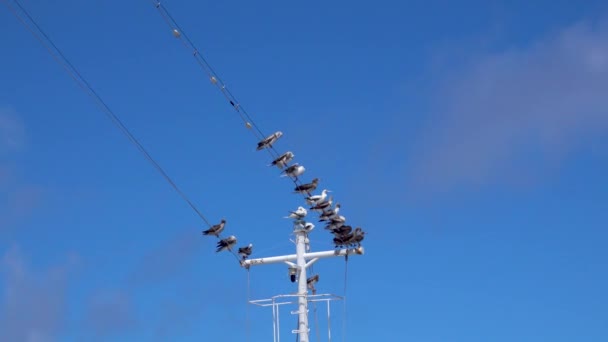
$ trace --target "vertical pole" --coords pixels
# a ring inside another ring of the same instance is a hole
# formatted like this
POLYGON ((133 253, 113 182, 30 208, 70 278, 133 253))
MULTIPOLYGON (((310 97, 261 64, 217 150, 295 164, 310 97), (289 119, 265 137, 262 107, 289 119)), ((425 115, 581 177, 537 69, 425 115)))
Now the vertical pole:
POLYGON ((298 286, 298 301, 299 323, 298 329, 299 331, 299 342, 309 342, 308 325, 308 313, 307 302, 308 304, 307 295, 308 291, 307 286, 307 282, 306 261, 304 257, 306 250, 306 233, 302 230, 296 230, 296 246, 297 264, 299 273, 298 286))
POLYGON ((277 338, 277 342, 280 342, 280 305, 277 305, 277 338))
POLYGON ((277 333, 276 318, 277 317, 276 312, 275 301, 273 297, 272 301, 272 305, 273 321, 273 342, 278 342, 276 341, 277 337, 277 333))
POLYGON ((327 322, 328 328, 328 342, 331 342, 331 329, 330 312, 330 300, 326 301, 327 305, 327 311, 328 315, 327 318, 328 324, 327 322))

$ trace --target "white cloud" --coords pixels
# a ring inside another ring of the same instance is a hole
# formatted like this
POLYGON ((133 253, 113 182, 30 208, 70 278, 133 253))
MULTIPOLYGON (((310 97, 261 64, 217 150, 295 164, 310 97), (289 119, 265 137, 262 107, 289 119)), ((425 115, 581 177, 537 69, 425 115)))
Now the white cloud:
POLYGON ((437 113, 430 124, 422 131, 416 145, 416 157, 412 162, 413 184, 426 190, 443 190, 456 186, 481 185, 511 177, 525 177, 549 167, 556 166, 580 147, 587 146, 592 138, 608 134, 608 29, 604 26, 582 23, 568 28, 549 38, 522 49, 515 49, 479 58, 463 70, 444 79, 444 85, 435 99, 437 113))
POLYGON ((23 146, 25 142, 25 130, 22 122, 17 115, 15 111, 9 108, 0 108, 0 154, 20 150, 23 146))
POLYGON ((19 247, 13 246, 4 256, 1 270, 4 275, 3 281, 5 290, 0 306, 0 341, 52 341, 56 340, 65 324, 67 277, 67 266, 54 267, 38 272, 28 268, 19 247))

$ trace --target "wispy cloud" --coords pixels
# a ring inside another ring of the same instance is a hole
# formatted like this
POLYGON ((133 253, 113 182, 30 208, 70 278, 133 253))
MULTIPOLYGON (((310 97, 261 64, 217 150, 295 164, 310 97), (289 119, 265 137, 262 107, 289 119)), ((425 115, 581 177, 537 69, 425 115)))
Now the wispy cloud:
POLYGON ((14 228, 18 222, 29 215, 40 203, 44 190, 41 186, 27 183, 19 177, 18 166, 15 162, 15 155, 23 152, 26 142, 26 129, 23 122, 14 109, 0 106, 0 190, 5 196, 0 196, 0 233, 4 233, 14 228))
POLYGON ((33 270, 28 267, 19 247, 14 245, 2 258, 3 281, 5 288, 0 306, 0 341, 19 341, 32 342, 57 340, 64 327, 66 315, 66 291, 71 262, 63 265, 40 271, 33 270))
POLYGON ((192 231, 184 231, 177 234, 157 248, 149 251, 141 260, 131 274, 128 280, 131 286, 140 286, 154 282, 158 282, 169 279, 177 274, 181 271, 187 268, 188 264, 194 261, 195 253, 200 249, 200 240, 195 237, 192 231))
POLYGON ((25 145, 25 131, 23 122, 19 118, 13 109, 5 107, 0 107, 0 155, 10 152, 19 150, 25 145))
POLYGON ((135 314, 131 296, 125 292, 121 291, 100 291, 93 295, 89 304, 86 320, 86 325, 95 336, 103 338, 123 334, 121 333, 129 332, 136 328, 138 323, 135 314))
POLYGON ((592 138, 608 134, 608 34, 607 25, 584 22, 570 27, 528 47, 480 57, 463 70, 444 79, 444 87, 435 97, 438 104, 434 107, 438 113, 421 133, 414 150, 416 157, 411 162, 410 185, 426 191, 445 190, 459 186, 481 186, 489 183, 551 172, 568 156, 582 146, 588 146, 592 138))

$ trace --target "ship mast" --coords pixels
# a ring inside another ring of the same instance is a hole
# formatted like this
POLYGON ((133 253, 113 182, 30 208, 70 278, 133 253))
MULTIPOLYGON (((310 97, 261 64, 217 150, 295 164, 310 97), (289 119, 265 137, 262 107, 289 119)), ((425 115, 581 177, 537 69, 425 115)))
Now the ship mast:
MULTIPOLYGON (((248 268, 252 266, 264 265, 280 263, 288 264, 292 283, 297 279, 297 304, 298 310, 290 313, 297 314, 298 324, 298 328, 292 332, 299 335, 299 342, 310 342, 309 336, 308 301, 324 301, 328 302, 328 314, 329 312, 329 301, 343 298, 330 295, 317 295, 309 296, 307 282, 307 269, 320 259, 334 257, 348 257, 348 255, 364 255, 364 247, 349 248, 332 250, 317 252, 306 252, 309 245, 308 233, 301 221, 294 222, 294 233, 296 237, 296 254, 269 257, 245 260, 241 261, 241 266, 248 268)), ((250 301, 250 303, 264 306, 273 305, 273 312, 274 342, 279 341, 278 324, 278 309, 280 305, 293 303, 288 301, 277 301, 278 298, 290 297, 290 295, 279 295, 271 299, 250 301), (271 304, 265 305, 261 303, 271 301, 271 304)))

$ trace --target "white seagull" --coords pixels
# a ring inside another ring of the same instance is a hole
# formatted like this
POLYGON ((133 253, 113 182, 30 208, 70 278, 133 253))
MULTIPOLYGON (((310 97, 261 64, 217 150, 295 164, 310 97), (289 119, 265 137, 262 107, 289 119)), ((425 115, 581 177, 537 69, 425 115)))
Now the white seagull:
POLYGON ((330 196, 329 200, 317 203, 312 208, 311 206, 310 210, 318 211, 322 211, 321 212, 331 207, 333 200, 333 196, 330 196))
POLYGON ((271 162, 272 163, 267 166, 276 166, 280 169, 282 169, 294 158, 294 154, 290 151, 288 151, 283 154, 271 162))
POLYGON ((307 204, 311 205, 314 203, 321 202, 325 201, 328 192, 333 192, 330 190, 324 189, 320 195, 318 195, 308 196, 306 199, 307 204))
POLYGON ((304 207, 300 206, 299 206, 296 211, 291 211, 289 216, 284 217, 287 218, 292 218, 297 220, 301 220, 302 219, 307 215, 307 211, 304 207))
POLYGON ((312 223, 299 220, 294 223, 294 229, 300 229, 305 231, 308 233, 314 229, 315 225, 312 223))
POLYGON ((283 171, 282 172, 281 177, 287 177, 285 176, 295 177, 297 181, 298 176, 302 175, 305 171, 305 167, 302 166, 297 163, 294 164, 288 167, 283 171))
POLYGON ((341 205, 338 203, 336 203, 335 207, 332 209, 326 209, 319 217, 319 222, 326 221, 330 220, 331 218, 336 217, 339 211, 341 205))
POLYGON ((252 250, 253 244, 250 243, 249 245, 244 247, 240 247, 238 250, 238 254, 242 257, 243 260, 247 259, 252 253, 252 250))
POLYGON ((274 133, 265 138, 259 142, 258 143, 256 150, 261 150, 268 147, 271 147, 273 143, 277 141, 283 134, 281 131, 278 131, 274 133))

